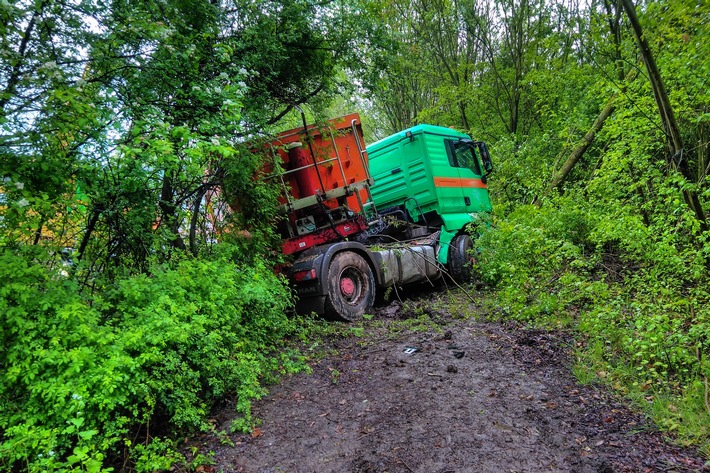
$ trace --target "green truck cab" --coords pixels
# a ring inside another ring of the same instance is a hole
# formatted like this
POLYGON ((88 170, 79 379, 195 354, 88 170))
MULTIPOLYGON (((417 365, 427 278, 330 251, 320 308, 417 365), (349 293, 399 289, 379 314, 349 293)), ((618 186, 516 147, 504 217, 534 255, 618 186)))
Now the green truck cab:
MULTIPOLYGON (((408 220, 415 223, 425 223, 427 227, 441 230, 439 245, 447 249, 454 242, 465 247, 463 251, 470 249, 471 243, 464 236, 466 225, 476 220, 481 213, 490 212, 492 208, 487 187, 487 177, 493 170, 491 159, 484 143, 472 140, 468 135, 448 128, 423 124, 402 131, 377 142, 367 147, 370 171, 375 183, 371 188, 373 200, 380 213, 386 214, 390 208, 402 211, 408 220), (455 242, 456 236, 461 236, 460 242, 455 242)), ((439 251, 437 257, 440 263, 447 264, 451 251, 439 251)))

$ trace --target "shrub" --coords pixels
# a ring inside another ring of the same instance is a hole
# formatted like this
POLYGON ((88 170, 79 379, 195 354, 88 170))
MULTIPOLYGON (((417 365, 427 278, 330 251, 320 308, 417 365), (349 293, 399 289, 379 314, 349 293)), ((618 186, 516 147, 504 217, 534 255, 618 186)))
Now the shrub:
POLYGON ((660 425, 676 430, 684 437, 710 446, 710 433, 705 427, 700 434, 697 425, 707 425, 708 414, 700 391, 710 373, 706 356, 710 341, 710 283, 706 267, 708 244, 693 238, 692 234, 664 224, 647 227, 633 208, 597 203, 598 209, 575 195, 554 200, 544 207, 520 206, 505 219, 500 219, 479 238, 479 270, 483 278, 496 289, 495 313, 539 325, 565 324, 579 331, 583 359, 603 371, 627 392, 636 391, 639 398, 653 401, 652 413, 660 425))
POLYGON ((109 468, 126 447, 139 471, 153 470, 161 458, 170 464, 169 442, 156 443, 154 448, 145 448, 156 438, 196 429, 207 429, 206 416, 217 401, 233 396, 242 419, 236 425, 244 429, 251 425, 251 400, 264 394, 263 381, 274 373, 294 372, 307 367, 300 356, 285 348, 285 339, 299 330, 297 324, 285 315, 292 301, 283 281, 263 264, 239 266, 222 257, 212 261, 187 260, 170 267, 154 267, 151 274, 127 277, 116 281, 112 288, 90 298, 82 296, 75 283, 32 262, 26 255, 6 250, 0 255, 0 308, 5 314, 0 333, 5 349, 0 356, 3 371, 0 389, 0 464, 4 469, 53 470, 83 469, 93 471, 109 468))
POLYGON ((588 217, 581 209, 573 207, 561 213, 547 208, 541 209, 535 206, 520 206, 506 219, 498 219, 488 231, 484 231, 478 245, 481 250, 479 257, 481 274, 484 281, 497 287, 499 307, 507 315, 526 320, 540 320, 540 315, 553 316, 562 314, 567 306, 584 294, 594 292, 580 286, 587 283, 577 275, 587 273, 591 264, 584 256, 588 245, 588 217), (576 291, 561 292, 560 280, 564 281, 576 291))

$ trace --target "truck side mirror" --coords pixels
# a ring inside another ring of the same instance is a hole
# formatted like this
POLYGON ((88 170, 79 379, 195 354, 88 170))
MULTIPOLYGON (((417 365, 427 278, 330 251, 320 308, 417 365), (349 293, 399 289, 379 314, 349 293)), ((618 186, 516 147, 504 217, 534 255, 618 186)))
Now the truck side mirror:
POLYGON ((486 144, 483 142, 477 142, 476 145, 478 149, 483 163, 483 167, 486 175, 492 173, 493 169, 493 165, 486 144))

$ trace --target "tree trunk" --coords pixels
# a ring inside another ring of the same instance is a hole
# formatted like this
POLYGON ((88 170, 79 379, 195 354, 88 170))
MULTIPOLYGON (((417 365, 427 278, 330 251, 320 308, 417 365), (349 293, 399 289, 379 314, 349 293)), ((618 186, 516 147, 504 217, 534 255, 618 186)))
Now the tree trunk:
MULTIPOLYGON (((667 157, 667 162, 672 169, 681 173, 684 178, 690 182, 695 182, 689 168, 686 154, 684 150, 682 138, 662 79, 653 55, 645 38, 634 7, 632 0, 621 0, 630 22, 648 73, 654 95, 659 111, 664 130, 668 139, 669 153, 667 157)), ((686 203, 694 213, 701 226, 701 231, 707 231, 708 227, 705 215, 697 192, 685 189, 681 191, 686 203)))
POLYGON ((16 91, 15 89, 21 79, 23 66, 25 65, 25 55, 34 29, 36 25, 37 18, 42 15, 46 2, 41 1, 33 12, 29 22, 28 22, 18 49, 18 57, 7 80, 7 84, 0 97, 0 116, 5 116, 4 108, 14 96, 16 91))
POLYGON ((166 171, 164 176, 159 205, 162 213, 162 220, 172 235, 170 243, 172 247, 182 250, 186 249, 185 243, 179 233, 179 222, 177 214, 177 207, 174 201, 172 178, 173 171, 166 171))
POLYGON ((189 244, 191 252, 195 258, 198 254, 197 235, 197 223, 199 215, 200 207, 203 199, 208 189, 206 184, 198 193, 195 199, 194 204, 189 234, 189 244))
MULTIPOLYGON (((553 178, 544 195, 546 195, 553 189, 561 185, 576 164, 581 158, 593 141, 597 134, 602 128, 605 122, 611 115, 615 109, 614 103, 618 94, 614 93, 609 99, 606 104, 585 136, 577 145, 575 149, 569 156, 560 169, 553 178)), ((625 90, 625 83, 635 80, 636 74, 636 70, 632 69, 626 76, 620 87, 622 92, 625 90)))
POLYGON ((610 98, 601 112, 589 130, 563 164, 558 172, 554 176, 545 193, 546 195, 553 189, 561 185, 574 167, 592 143, 596 135, 601 129, 606 121, 615 109, 614 103, 616 94, 610 98))
POLYGON ((79 246, 77 253, 78 254, 77 259, 80 260, 83 258, 84 254, 97 223, 100 216, 103 211, 103 205, 94 205, 91 211, 89 220, 85 231, 79 246))

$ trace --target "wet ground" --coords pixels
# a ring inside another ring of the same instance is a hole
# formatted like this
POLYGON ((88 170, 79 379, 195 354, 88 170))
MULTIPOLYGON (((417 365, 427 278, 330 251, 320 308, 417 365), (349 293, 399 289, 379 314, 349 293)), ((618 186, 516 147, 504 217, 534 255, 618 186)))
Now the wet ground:
MULTIPOLYGON (((232 446, 210 435, 197 440, 200 452, 214 451, 215 466, 201 467, 202 472, 453 472, 671 472, 710 471, 700 455, 672 445, 644 419, 603 388, 578 384, 571 372, 571 340, 563 334, 453 317, 447 310, 431 308, 429 301, 383 306, 366 326, 367 333, 331 340, 333 353, 316 363, 311 374, 296 375, 271 388, 269 396, 255 404, 253 411, 263 424, 250 435, 231 435, 232 446), (401 321, 426 312, 436 322, 426 327, 401 321)), ((227 428, 234 413, 228 409, 217 414, 219 429, 227 428)), ((466 311, 477 310, 471 304, 466 311)))

